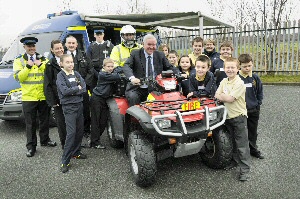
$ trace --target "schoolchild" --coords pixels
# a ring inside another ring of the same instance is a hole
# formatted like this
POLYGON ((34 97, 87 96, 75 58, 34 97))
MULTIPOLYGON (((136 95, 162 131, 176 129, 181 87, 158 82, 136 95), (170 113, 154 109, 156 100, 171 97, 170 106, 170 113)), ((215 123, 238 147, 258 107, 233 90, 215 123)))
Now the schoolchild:
POLYGON ((158 51, 160 51, 164 53, 167 58, 167 54, 168 55, 170 51, 170 46, 169 48, 168 44, 161 44, 158 49, 158 51))
POLYGON ((218 87, 223 79, 227 77, 226 73, 224 71, 224 60, 228 58, 228 57, 232 57, 233 50, 233 45, 231 41, 224 41, 220 46, 220 58, 215 59, 212 61, 212 65, 210 69, 210 70, 216 77, 216 86, 218 87))
POLYGON ((203 42, 203 38, 199 37, 195 37, 192 42, 192 46, 193 52, 191 54, 187 55, 191 58, 193 65, 195 65, 196 60, 199 56, 200 55, 202 54, 203 42))
POLYGON ((98 77, 97 86, 93 89, 93 93, 91 99, 91 140, 90 147, 97 149, 105 149, 105 146, 100 143, 100 138, 104 131, 107 125, 107 122, 109 111, 106 101, 108 98, 112 96, 114 87, 114 83, 121 80, 120 74, 114 72, 114 61, 110 58, 106 58, 103 62, 103 69, 99 73, 98 77))
POLYGON ((233 144, 233 158, 232 163, 230 167, 239 166, 239 181, 246 181, 249 179, 250 165, 250 153, 248 137, 247 126, 247 112, 245 98, 246 88, 243 82, 237 73, 239 68, 239 64, 237 59, 230 57, 225 60, 224 64, 224 68, 227 78, 223 79, 220 84, 216 92, 215 97, 222 102, 223 102, 227 110, 227 117, 225 123, 226 128, 230 133, 232 138, 233 144))
POLYGON ((72 56, 68 54, 65 54, 60 57, 60 65, 63 69, 58 74, 56 83, 61 106, 62 104, 63 113, 65 118, 67 134, 63 153, 62 158, 61 170, 63 173, 68 172, 70 160, 72 157, 76 159, 86 159, 87 157, 85 154, 81 153, 81 144, 83 136, 84 131, 83 127, 84 122, 83 113, 83 93, 86 92, 86 85, 83 79, 78 72, 73 70, 74 64, 72 56))
POLYGON ((168 53, 167 58, 170 64, 174 66, 174 67, 178 67, 178 62, 179 56, 177 52, 178 51, 172 50, 168 53))
POLYGON ((191 59, 188 55, 182 55, 180 59, 179 60, 179 64, 178 69, 180 74, 182 78, 179 84, 180 86, 180 90, 181 90, 183 95, 186 96, 189 94, 189 77, 193 74, 195 74, 195 71, 194 66, 191 59))
POLYGON ((238 59, 240 64, 240 68, 239 75, 242 80, 243 80, 246 87, 246 100, 247 114, 248 118, 247 119, 248 135, 250 151, 250 155, 260 159, 264 159, 264 157, 258 149, 257 142, 257 128, 259 119, 260 111, 260 107, 262 103, 263 97, 263 86, 261 80, 257 74, 252 73, 253 63, 252 57, 248 54, 241 54, 238 59))
POLYGON ((187 96, 188 98, 193 96, 198 97, 204 97, 202 96, 210 97, 214 97, 216 91, 215 80, 213 75, 209 70, 211 63, 211 61, 209 57, 205 55, 201 55, 197 58, 195 68, 196 73, 191 75, 189 78, 189 92, 190 92, 187 96))

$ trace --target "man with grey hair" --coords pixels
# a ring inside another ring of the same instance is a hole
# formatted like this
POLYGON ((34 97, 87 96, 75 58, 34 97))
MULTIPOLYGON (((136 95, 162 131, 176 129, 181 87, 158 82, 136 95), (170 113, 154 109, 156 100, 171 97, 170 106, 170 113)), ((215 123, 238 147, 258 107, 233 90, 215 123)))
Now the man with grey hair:
POLYGON ((147 34, 143 40, 143 48, 136 50, 132 51, 130 57, 126 61, 124 65, 123 69, 125 76, 131 81, 127 85, 126 92, 125 90, 125 95, 129 102, 129 105, 132 106, 140 103, 146 100, 148 95, 152 90, 152 88, 145 86, 141 86, 140 78, 154 78, 158 75, 162 73, 162 71, 167 70, 173 69, 173 67, 168 61, 163 53, 163 52, 156 51, 156 47, 157 41, 155 37, 151 34, 147 34))
POLYGON ((212 38, 208 38, 204 40, 204 50, 203 54, 207 55, 211 60, 212 61, 216 59, 219 59, 220 57, 220 53, 216 52, 215 48, 215 44, 216 44, 214 39, 212 38))

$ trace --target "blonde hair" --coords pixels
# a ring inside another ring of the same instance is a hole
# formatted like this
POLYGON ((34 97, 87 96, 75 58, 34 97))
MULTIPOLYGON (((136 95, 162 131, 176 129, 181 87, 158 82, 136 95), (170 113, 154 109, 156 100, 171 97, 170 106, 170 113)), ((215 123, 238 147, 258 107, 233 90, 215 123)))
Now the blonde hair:
POLYGON ((103 61, 103 67, 106 66, 107 63, 111 63, 114 64, 114 63, 113 59, 109 58, 105 58, 103 61))
POLYGON ((219 50, 220 49, 223 47, 230 47, 232 51, 233 49, 233 45, 231 41, 224 41, 220 46, 219 50))
POLYGON ((206 45, 208 43, 213 43, 214 46, 216 44, 214 39, 212 38, 208 38, 204 40, 204 45, 206 45))
POLYGON ((231 57, 229 57, 225 59, 224 63, 224 67, 226 67, 226 63, 231 62, 236 62, 236 65, 238 69, 239 67, 239 60, 237 58, 231 57))

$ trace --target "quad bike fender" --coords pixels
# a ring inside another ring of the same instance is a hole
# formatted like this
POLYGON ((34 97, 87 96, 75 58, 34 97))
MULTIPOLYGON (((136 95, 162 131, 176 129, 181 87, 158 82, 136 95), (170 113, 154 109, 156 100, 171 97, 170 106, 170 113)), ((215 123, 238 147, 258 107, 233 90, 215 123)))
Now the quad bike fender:
POLYGON ((125 122, 126 124, 130 124, 133 116, 133 118, 134 118, 137 120, 144 131, 146 133, 153 134, 156 132, 151 122, 151 118, 152 118, 149 114, 142 109, 137 106, 133 106, 129 108, 128 108, 126 112, 125 122), (131 117, 129 117, 130 115, 131 117))
POLYGON ((124 129, 124 115, 123 115, 121 110, 119 109, 123 107, 118 106, 121 105, 113 98, 106 100, 109 110, 110 117, 113 123, 114 127, 114 131, 116 139, 121 140, 123 141, 124 139, 123 135, 124 129))

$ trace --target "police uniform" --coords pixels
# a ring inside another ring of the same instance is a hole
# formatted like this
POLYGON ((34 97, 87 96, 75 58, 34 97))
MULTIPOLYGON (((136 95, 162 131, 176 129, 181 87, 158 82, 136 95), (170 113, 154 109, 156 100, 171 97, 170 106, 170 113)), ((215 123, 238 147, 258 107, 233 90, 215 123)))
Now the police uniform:
MULTIPOLYGON (((110 41, 104 41, 100 43, 96 41, 94 41, 88 48, 86 54, 88 59, 89 59, 93 69, 93 78, 91 83, 90 90, 92 91, 95 86, 96 86, 97 82, 98 74, 102 68, 103 66, 103 60, 108 57, 109 57, 111 53, 114 46, 110 41)), ((103 34, 105 30, 101 29, 99 30, 94 30, 94 33, 97 34, 103 34)))
POLYGON ((136 42, 132 48, 129 48, 125 46, 125 45, 121 43, 113 48, 111 53, 110 58, 113 59, 115 68, 116 67, 119 66, 124 66, 126 60, 130 57, 130 53, 134 50, 139 49, 143 46, 137 43, 136 42))
MULTIPOLYGON (((25 119, 26 127, 27 142, 26 145, 28 152, 26 153, 27 157, 33 157, 36 151, 37 141, 36 131, 37 127, 36 121, 37 117, 37 112, 39 117, 39 130, 40 142, 42 146, 56 146, 56 143, 50 140, 49 135, 49 123, 50 107, 47 105, 43 89, 45 65, 48 60, 46 58, 35 52, 32 56, 26 53, 17 57, 14 61, 13 65, 14 77, 20 84, 22 89, 22 105, 25 119), (36 65, 35 62, 32 66, 28 64, 29 60, 33 62, 36 60, 40 60, 42 64, 36 65)), ((34 37, 25 37, 19 41, 24 44, 24 47, 34 45, 38 42, 38 39, 34 37)))

